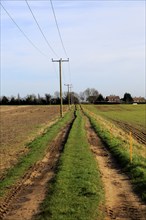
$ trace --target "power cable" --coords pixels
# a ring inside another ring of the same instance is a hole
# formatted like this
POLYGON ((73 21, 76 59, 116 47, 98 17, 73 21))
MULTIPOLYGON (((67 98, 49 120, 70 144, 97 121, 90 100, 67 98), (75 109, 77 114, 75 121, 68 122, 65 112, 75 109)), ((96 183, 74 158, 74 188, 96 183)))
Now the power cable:
POLYGON ((15 21, 10 14, 2 4, 0 1, 0 4, 3 9, 13 22, 19 30, 29 42, 36 50, 44 56, 48 58, 48 56, 41 51, 29 38, 25 33, 19 26, 15 21))
POLYGON ((51 46, 46 37, 45 36, 45 35, 42 30, 33 12, 27 0, 25 0, 26 3, 35 21, 38 27, 38 28, 40 31, 42 35, 48 46, 56 57, 58 57, 58 56, 51 46))
POLYGON ((68 57, 64 44, 62 38, 59 28, 58 21, 57 23, 57 18, 55 12, 52 0, 50 0, 51 6, 53 13, 56 25, 58 32, 59 36, 63 49, 66 56, 67 57, 68 57))
MULTIPOLYGON (((59 36, 62 46, 63 49, 66 56, 67 58, 68 56, 64 45, 61 34, 57 20, 57 19, 54 8, 52 0, 50 0, 51 6, 53 13, 55 21, 59 36)), ((70 63, 68 63, 68 69, 70 82, 71 84, 71 76, 70 63)), ((64 78, 65 80, 65 76, 64 74, 64 78)))

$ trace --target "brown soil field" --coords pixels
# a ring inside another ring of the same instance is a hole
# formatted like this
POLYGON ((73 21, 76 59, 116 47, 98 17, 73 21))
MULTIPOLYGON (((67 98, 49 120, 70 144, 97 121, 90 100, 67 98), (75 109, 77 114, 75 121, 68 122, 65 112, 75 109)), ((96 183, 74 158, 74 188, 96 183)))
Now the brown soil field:
MULTIPOLYGON (((12 188, 10 193, 2 204, 0 208, 0 219, 7 220, 15 220, 17 219, 22 220, 26 220, 35 219, 36 214, 40 212, 39 208, 41 204, 45 197, 46 193, 49 189, 51 182, 56 174, 58 162, 62 152, 65 144, 68 138, 71 127, 71 122, 67 126, 63 127, 57 136, 52 142, 48 148, 45 156, 42 160, 37 162, 34 166, 30 168, 27 173, 22 179, 19 184, 12 188)), ((104 145, 91 126, 89 121, 85 116, 86 123, 86 127, 85 127, 90 148, 94 155, 97 161, 103 185, 105 192, 105 207, 103 204, 100 208, 105 216, 105 220, 121 219, 134 220, 144 220, 146 215, 146 206, 138 197, 133 191, 132 186, 128 177, 124 174, 119 166, 111 154, 104 145)))
POLYGON ((49 183, 51 182, 54 177, 56 171, 56 167, 60 156, 66 142, 71 126, 72 122, 67 125, 68 126, 63 127, 59 133, 49 146, 44 158, 40 161, 39 161, 32 167, 28 170, 27 174, 25 174, 23 178, 19 182, 19 184, 15 185, 11 190, 9 194, 5 199, 0 206, 0 219, 7 220, 18 220, 16 219, 23 220, 29 220, 39 212, 39 207, 42 202, 44 199, 49 187, 49 183))
MULTIPOLYGON (((0 109, 0 165, 0 177, 3 175, 5 170, 12 166, 16 163, 18 158, 23 154, 27 153, 28 149, 26 144, 33 140, 34 138, 40 134, 49 126, 57 120, 59 116, 59 106, 1 106, 0 109)), ((64 111, 66 111, 68 106, 64 106, 64 111)))

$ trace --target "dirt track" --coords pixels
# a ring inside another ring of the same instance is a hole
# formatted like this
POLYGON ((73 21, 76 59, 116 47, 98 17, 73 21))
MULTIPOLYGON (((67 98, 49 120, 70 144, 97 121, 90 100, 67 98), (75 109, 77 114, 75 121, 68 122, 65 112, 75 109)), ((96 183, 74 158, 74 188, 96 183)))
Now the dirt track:
POLYGON ((68 133, 70 129, 70 124, 68 124, 58 135, 52 143, 50 147, 49 145, 48 151, 42 161, 38 162, 35 166, 31 168, 20 183, 20 184, 15 187, 7 198, 3 204, 0 209, 0 219, 7 220, 30 220, 38 211, 40 203, 44 200, 47 189, 49 185, 49 181, 51 181, 54 176, 55 171, 57 163, 64 145, 68 135, 68 133))
MULTIPOLYGON (((69 125, 61 131, 56 138, 52 143, 47 152, 45 157, 33 167, 29 171, 25 176, 18 186, 11 190, 11 194, 7 198, 3 204, 1 208, 1 219, 6 220, 30 220, 39 211, 39 207, 40 203, 44 200, 47 188, 55 173, 56 166, 61 152, 65 142, 68 136, 70 125, 69 125)), ((110 154, 104 146, 93 130, 88 120, 87 119, 86 125, 86 129, 91 149, 94 154, 98 162, 105 191, 105 202, 106 200, 105 208, 103 207, 101 208, 105 215, 105 220, 111 220, 115 219, 120 220, 145 220, 146 212, 146 205, 142 204, 138 197, 133 193, 132 188, 130 181, 127 176, 122 173, 121 170, 110 154)))
POLYGON ((121 170, 111 155, 104 146, 101 141, 91 127, 91 126, 88 120, 86 126, 88 136, 88 140, 92 151, 95 155, 98 163, 105 191, 106 209, 105 214, 106 218, 104 219, 109 220, 115 219, 120 220, 145 220, 146 218, 146 205, 142 203, 139 199, 134 193, 131 186, 130 181, 127 176, 122 173, 121 170))

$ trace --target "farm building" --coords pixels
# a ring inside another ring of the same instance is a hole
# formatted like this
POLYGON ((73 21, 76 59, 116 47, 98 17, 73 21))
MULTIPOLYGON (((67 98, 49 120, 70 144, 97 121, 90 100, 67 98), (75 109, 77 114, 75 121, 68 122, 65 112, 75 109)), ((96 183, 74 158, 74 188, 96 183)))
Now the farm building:
POLYGON ((116 103, 120 103, 120 97, 115 95, 109 95, 111 96, 107 96, 106 99, 108 102, 116 103))
POLYGON ((143 97, 134 97, 133 100, 135 103, 145 103, 146 101, 146 99, 143 97))

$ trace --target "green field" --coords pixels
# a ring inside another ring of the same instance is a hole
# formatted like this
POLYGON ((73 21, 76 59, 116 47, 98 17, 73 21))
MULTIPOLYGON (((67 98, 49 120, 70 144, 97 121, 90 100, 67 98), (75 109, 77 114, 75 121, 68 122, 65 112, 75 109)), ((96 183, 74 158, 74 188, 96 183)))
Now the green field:
MULTIPOLYGON (((71 111, 66 112, 63 117, 57 120, 51 125, 46 127, 44 131, 26 145, 28 151, 19 158, 17 163, 9 168, 5 173, 0 184, 1 191, 0 196, 0 218, 7 215, 7 211, 12 207, 9 203, 9 198, 16 194, 16 198, 20 196, 20 200, 15 199, 14 208, 17 217, 11 218, 9 219, 19 219, 19 210, 21 211, 21 215, 27 217, 26 203, 21 201, 21 197, 25 196, 28 203, 28 210, 36 208, 36 212, 32 211, 31 215, 32 219, 39 220, 51 219, 54 220, 72 220, 76 219, 85 220, 97 219, 102 220, 107 215, 106 210, 106 193, 110 188, 108 182, 108 187, 106 186, 107 178, 111 180, 111 187, 117 181, 114 176, 110 173, 112 169, 120 169, 120 173, 125 173, 132 184, 132 188, 143 201, 146 202, 146 155, 145 140, 146 136, 145 129, 145 111, 146 105, 80 105, 74 107, 71 111), (39 186, 44 194, 39 192, 39 197, 34 195, 39 186), (34 201, 38 201, 41 194, 43 199, 34 205, 34 201), (66 133, 63 140, 63 133, 59 133, 65 129, 66 133), (42 185, 41 185, 45 178, 51 178, 42 185), (107 171, 108 175, 103 178, 103 172, 107 171), (15 207, 20 207, 21 208, 17 211, 15 207), (109 158, 111 153, 113 161, 109 158), (103 146, 100 146, 101 138, 103 146), (29 182, 29 185, 24 185, 29 182), (58 133, 60 135, 57 139, 58 133), (17 192, 17 185, 19 187, 17 192)), ((122 197, 128 202, 126 195, 130 193, 123 187, 122 197)), ((133 198, 128 201, 133 205, 133 198)), ((120 189, 118 184, 116 187, 115 191, 120 189)), ((114 195, 108 197, 112 200, 114 195)), ((119 183, 123 181, 123 176, 122 178, 119 183)), ((115 202, 117 200, 115 195, 115 202)))
POLYGON ((121 121, 125 123, 129 124, 134 127, 139 129, 140 130, 145 132, 146 130, 146 105, 142 104, 144 105, 93 105, 89 105, 87 108, 95 113, 96 113, 109 119, 116 121, 121 121))

